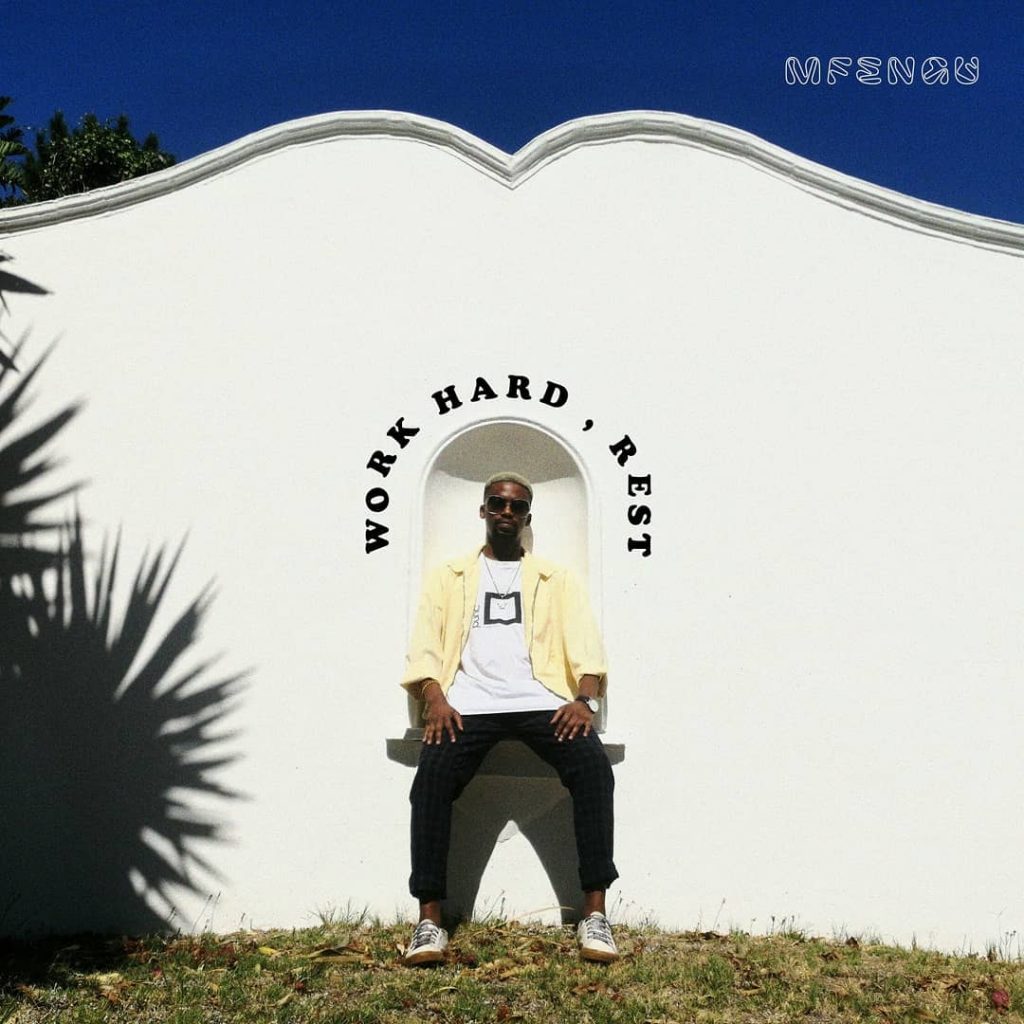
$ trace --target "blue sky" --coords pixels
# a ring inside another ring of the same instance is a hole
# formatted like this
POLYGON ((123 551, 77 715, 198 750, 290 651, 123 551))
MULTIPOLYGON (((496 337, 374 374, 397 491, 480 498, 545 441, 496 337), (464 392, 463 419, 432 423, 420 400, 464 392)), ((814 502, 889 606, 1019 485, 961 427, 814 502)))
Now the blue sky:
POLYGON ((511 152, 551 126, 582 115, 628 109, 672 110, 742 128, 809 159, 920 198, 1002 219, 1024 222, 1024 0, 850 2, 636 3, 493 2, 465 3, 191 2, 38 2, 6 5, 0 93, 15 97, 9 110, 21 123, 39 127, 59 107, 72 122, 89 110, 105 118, 126 112, 137 135, 157 131, 163 146, 182 160, 282 120, 340 109, 405 109, 449 121, 511 152), (882 57, 881 85, 860 84, 854 76, 818 85, 785 84, 786 57, 882 57), (914 84, 888 84, 884 60, 915 57, 914 84), (921 62, 931 56, 944 57, 950 65, 949 85, 921 82, 921 62), (954 59, 978 57, 979 79, 970 86, 954 81, 954 59))

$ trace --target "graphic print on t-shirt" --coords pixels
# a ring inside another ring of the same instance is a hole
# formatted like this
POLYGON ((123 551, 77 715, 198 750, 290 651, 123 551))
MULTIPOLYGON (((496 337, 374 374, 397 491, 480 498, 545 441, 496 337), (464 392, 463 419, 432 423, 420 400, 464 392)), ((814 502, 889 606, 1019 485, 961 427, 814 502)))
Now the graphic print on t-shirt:
POLYGON ((504 595, 491 592, 484 592, 484 625, 514 625, 522 622, 522 614, 521 595, 519 591, 504 595))
POLYGON ((526 600, 523 595, 520 563, 491 560, 481 553, 478 580, 470 630, 463 647, 460 663, 446 697, 452 707, 461 714, 487 714, 525 711, 554 710, 564 702, 564 698, 547 689, 534 675, 525 633, 526 600))

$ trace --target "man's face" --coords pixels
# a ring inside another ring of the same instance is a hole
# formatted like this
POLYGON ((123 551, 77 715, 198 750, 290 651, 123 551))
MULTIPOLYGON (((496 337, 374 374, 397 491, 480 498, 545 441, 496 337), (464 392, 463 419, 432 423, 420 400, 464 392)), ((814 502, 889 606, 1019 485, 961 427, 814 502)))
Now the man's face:
POLYGON ((500 481, 491 485, 486 491, 484 502, 480 507, 480 518, 485 520, 487 540, 493 544, 496 540, 501 545, 520 540, 523 530, 531 523, 532 515, 529 511, 513 511, 512 503, 530 502, 529 492, 519 484, 509 481, 500 481))

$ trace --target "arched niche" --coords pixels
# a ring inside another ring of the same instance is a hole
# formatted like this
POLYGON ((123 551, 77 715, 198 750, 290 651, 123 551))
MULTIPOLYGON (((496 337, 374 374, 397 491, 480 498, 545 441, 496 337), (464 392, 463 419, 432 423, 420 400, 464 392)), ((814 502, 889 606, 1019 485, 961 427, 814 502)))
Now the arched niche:
POLYGON ((534 485, 533 520, 523 540, 527 549, 568 567, 588 583, 595 614, 600 619, 599 531, 599 514, 587 474, 576 452, 562 439, 546 429, 522 420, 505 419, 477 423, 443 441, 425 470, 418 512, 421 521, 412 530, 420 545, 418 563, 411 574, 414 592, 410 596, 414 608, 422 572, 454 555, 465 553, 483 542, 484 528, 477 514, 485 480, 495 472, 507 469, 527 477, 534 485))

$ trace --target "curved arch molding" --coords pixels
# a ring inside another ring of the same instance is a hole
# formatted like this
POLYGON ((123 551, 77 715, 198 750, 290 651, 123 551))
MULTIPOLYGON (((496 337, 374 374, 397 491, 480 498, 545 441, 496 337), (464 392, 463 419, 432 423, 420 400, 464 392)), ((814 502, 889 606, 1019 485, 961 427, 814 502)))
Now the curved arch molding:
POLYGON ((574 119, 547 131, 511 155, 448 123, 408 113, 387 111, 361 111, 324 114, 287 122, 260 131, 163 171, 125 183, 66 198, 0 212, 0 235, 110 212, 179 190, 281 149, 338 139, 376 137, 416 142, 444 150, 513 191, 547 165, 585 146, 635 141, 686 146, 738 160, 837 205, 909 229, 1015 255, 1024 256, 1024 225, 984 217, 919 200, 841 173, 795 155, 742 130, 677 113, 634 110, 574 119))

